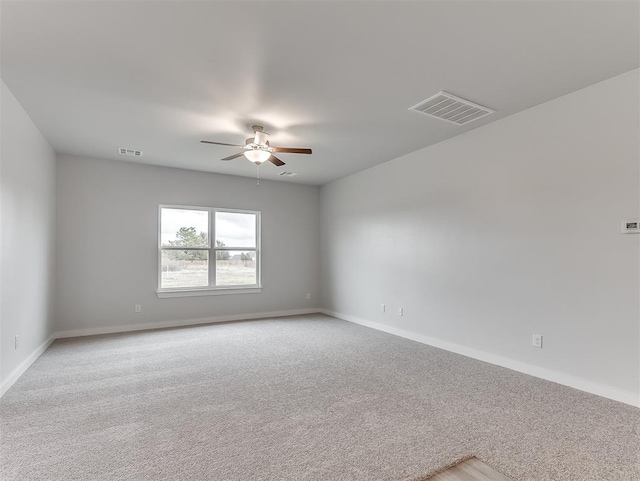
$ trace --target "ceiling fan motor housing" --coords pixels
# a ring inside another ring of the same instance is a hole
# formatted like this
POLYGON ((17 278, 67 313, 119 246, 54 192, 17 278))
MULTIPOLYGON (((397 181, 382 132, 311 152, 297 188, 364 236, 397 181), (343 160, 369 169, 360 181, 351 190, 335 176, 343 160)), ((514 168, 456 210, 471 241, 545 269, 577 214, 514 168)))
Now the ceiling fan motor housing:
POLYGON ((266 145, 268 142, 269 134, 267 134, 261 131, 255 131, 254 143, 260 145, 266 145))

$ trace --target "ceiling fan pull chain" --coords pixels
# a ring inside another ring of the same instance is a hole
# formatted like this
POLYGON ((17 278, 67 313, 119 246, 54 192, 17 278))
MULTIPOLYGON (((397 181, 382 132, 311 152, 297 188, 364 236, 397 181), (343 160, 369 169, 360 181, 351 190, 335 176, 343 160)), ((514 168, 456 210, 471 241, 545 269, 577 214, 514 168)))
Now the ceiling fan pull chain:
POLYGON ((259 186, 260 176, 259 170, 260 166, 261 165, 257 164, 257 186, 259 186))

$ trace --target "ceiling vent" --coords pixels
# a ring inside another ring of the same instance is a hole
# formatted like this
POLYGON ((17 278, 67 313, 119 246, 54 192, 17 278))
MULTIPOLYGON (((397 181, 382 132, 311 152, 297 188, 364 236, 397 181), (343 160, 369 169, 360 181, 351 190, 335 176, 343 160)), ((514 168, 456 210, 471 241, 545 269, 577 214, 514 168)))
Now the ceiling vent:
POLYGON ((142 152, 138 150, 129 149, 123 148, 119 148, 119 154, 124 155, 130 156, 141 157, 142 156, 142 152))
POLYGON ((283 171, 278 174, 279 176, 290 177, 296 176, 299 174, 292 172, 283 171))
POLYGON ((443 91, 409 108, 409 110, 413 110, 458 125, 463 125, 491 114, 496 111, 488 108, 458 97, 443 91))

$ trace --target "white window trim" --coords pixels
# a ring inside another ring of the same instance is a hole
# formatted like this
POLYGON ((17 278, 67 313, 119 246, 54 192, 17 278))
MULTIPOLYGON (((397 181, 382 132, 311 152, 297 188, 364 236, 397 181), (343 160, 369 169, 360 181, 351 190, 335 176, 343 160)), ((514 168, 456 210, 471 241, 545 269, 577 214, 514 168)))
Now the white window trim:
POLYGON ((228 288, 224 287, 210 288, 196 288, 174 289, 159 289, 156 293, 158 298, 190 297, 204 296, 221 295, 248 294, 257 294, 262 292, 262 287, 250 287, 228 288))
POLYGON ((157 229, 158 237, 158 288, 156 292, 158 298, 185 297, 217 295, 250 294, 254 294, 262 292, 261 275, 261 212, 257 211, 199 206, 192 206, 168 204, 160 204, 158 210, 158 225, 157 229), (176 250, 162 246, 161 217, 163 208, 204 211, 208 211, 208 246, 200 248, 190 248, 194 250, 207 250, 209 259, 209 286, 203 287, 169 288, 162 288, 162 250, 176 250), (254 251, 256 255, 256 284, 231 286, 222 286, 214 287, 216 279, 215 259, 217 250, 240 251, 254 251), (222 249, 215 247, 215 216, 216 212, 252 214, 256 216, 256 248, 226 246, 222 249))

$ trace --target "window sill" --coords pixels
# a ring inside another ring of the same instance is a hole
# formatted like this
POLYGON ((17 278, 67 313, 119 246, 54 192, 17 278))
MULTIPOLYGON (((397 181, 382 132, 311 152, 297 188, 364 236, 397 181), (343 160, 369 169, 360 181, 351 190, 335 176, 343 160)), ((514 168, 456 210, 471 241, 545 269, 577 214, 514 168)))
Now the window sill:
POLYGON ((262 291, 262 287, 232 287, 228 288, 215 288, 193 289, 169 289, 159 290, 156 292, 158 298, 190 297, 199 296, 231 295, 240 294, 257 294, 262 291))

